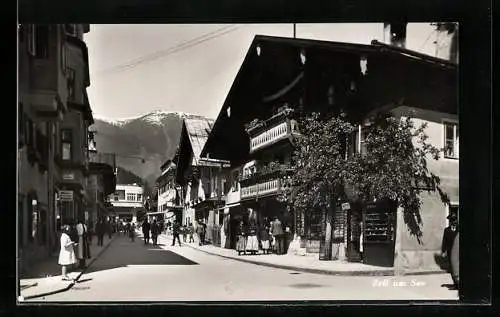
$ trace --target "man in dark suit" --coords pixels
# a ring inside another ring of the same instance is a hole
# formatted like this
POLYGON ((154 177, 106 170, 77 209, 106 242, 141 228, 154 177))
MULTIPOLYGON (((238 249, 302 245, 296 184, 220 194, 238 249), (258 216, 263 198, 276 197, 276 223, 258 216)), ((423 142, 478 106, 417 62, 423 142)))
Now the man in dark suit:
POLYGON ((145 219, 142 225, 142 230, 144 238, 144 242, 145 244, 149 244, 150 232, 151 227, 150 226, 149 222, 145 219))
POLYGON ((284 237, 284 233, 281 221, 276 216, 275 219, 272 224, 272 235, 274 236, 276 243, 276 253, 280 255, 284 253, 284 243, 283 239, 284 237))
POLYGON ((180 239, 180 232, 181 230, 179 222, 176 219, 173 224, 173 239, 172 246, 176 245, 175 244, 176 238, 180 247, 181 246, 180 239))
POLYGON ((446 258, 449 273, 452 275, 453 280, 456 288, 458 285, 458 241, 457 237, 458 233, 458 216, 456 213, 452 213, 446 218, 449 219, 449 226, 445 228, 443 236, 442 245, 442 257, 446 258))

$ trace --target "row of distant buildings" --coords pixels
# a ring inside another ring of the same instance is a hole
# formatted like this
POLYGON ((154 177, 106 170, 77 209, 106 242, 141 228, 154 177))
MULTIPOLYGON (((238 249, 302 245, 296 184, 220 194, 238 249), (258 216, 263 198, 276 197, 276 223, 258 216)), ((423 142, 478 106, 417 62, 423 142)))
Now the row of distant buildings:
POLYGON ((287 233, 287 246, 294 242, 305 252, 323 254, 327 224, 324 211, 311 209, 306 212, 295 212, 279 195, 288 183, 293 140, 300 133, 295 114, 329 111, 346 113, 352 121, 360 124, 357 133, 351 140, 350 153, 362 152, 365 120, 378 111, 387 110, 400 117, 408 116, 411 110, 417 123, 424 122, 428 124, 426 131, 431 145, 445 149, 439 160, 427 162, 430 170, 441 178, 441 186, 450 198, 450 204, 443 204, 437 194, 425 193, 422 198, 421 214, 423 236, 418 239, 408 232, 400 207, 382 202, 362 206, 351 201, 349 210, 336 205, 332 227, 333 243, 342 248, 348 261, 359 261, 362 248, 365 263, 393 266, 397 269, 432 268, 436 266, 434 254, 440 250, 443 230, 447 223, 446 216, 459 208, 459 135, 457 89, 457 54, 452 49, 447 58, 439 58, 406 49, 405 44, 408 35, 406 24, 385 24, 381 26, 387 34, 385 43, 374 41, 368 45, 263 36, 255 36, 216 120, 193 116, 184 119, 177 155, 162 166, 162 174, 157 181, 158 194, 156 208, 148 215, 165 219, 176 219, 186 225, 202 219, 208 226, 207 240, 223 248, 234 248, 236 243, 235 229, 239 222, 248 220, 250 207, 260 226, 277 216, 285 226, 287 233))
POLYGON ((116 181, 115 155, 110 153, 96 153, 93 133, 88 129, 94 122, 86 90, 90 84, 88 52, 83 36, 91 30, 88 24, 41 25, 29 24, 18 24, 18 143, 17 220, 18 264, 21 271, 29 269, 32 265, 58 251, 60 246, 59 237, 62 225, 76 222, 81 219, 92 227, 98 217, 107 215, 112 206, 107 201, 107 196, 115 191, 116 181))

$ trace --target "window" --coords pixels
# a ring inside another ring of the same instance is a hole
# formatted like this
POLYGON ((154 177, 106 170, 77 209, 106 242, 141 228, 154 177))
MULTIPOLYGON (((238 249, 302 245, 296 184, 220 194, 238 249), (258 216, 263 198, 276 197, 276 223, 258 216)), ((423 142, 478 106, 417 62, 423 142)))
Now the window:
POLYGON ((29 31, 29 35, 28 50, 31 55, 38 58, 47 58, 49 49, 49 25, 30 25, 29 31))
POLYGON ((28 51, 30 55, 35 56, 36 52, 35 51, 36 44, 35 31, 35 27, 33 24, 29 24, 28 27, 27 34, 28 32, 28 51))
POLYGON ((67 73, 67 78, 66 76, 67 81, 68 97, 68 101, 74 101, 75 99, 75 70, 71 68, 68 67, 66 71, 67 73))
POLYGON ((74 24, 65 24, 64 26, 64 30, 66 34, 72 36, 76 36, 76 25, 74 24))
POLYGON ((127 200, 130 201, 136 201, 136 194, 134 193, 127 193, 127 200))
POLYGON ((65 44, 61 45, 61 62, 62 72, 65 74, 67 70, 67 49, 65 44))
POLYGON ((228 191, 226 179, 223 179, 221 180, 223 195, 226 195, 228 191))
POLYGON ((137 201, 142 201, 142 194, 137 194, 137 201))
POLYGON ((72 158, 72 132, 73 131, 65 129, 67 130, 62 130, 61 136, 62 150, 62 159, 65 160, 71 160, 72 158))
POLYGON ((119 200, 125 200, 125 191, 123 190, 116 190, 115 193, 115 197, 119 200))
POLYGON ((447 158, 452 158, 459 159, 459 133, 458 124, 449 122, 444 122, 444 156, 447 158))

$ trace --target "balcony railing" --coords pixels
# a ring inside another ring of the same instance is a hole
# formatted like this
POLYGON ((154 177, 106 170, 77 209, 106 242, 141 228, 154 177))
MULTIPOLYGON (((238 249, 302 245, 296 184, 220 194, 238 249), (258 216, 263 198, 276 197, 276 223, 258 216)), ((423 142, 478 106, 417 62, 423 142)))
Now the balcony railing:
POLYGON ((250 151, 251 153, 276 143, 293 135, 298 135, 298 131, 297 124, 295 120, 285 119, 286 120, 270 128, 263 131, 259 134, 251 138, 250 145, 250 151))
POLYGON ((245 186, 242 185, 241 192, 241 199, 254 198, 254 197, 258 198, 260 196, 266 196, 272 194, 276 194, 280 192, 281 186, 281 178, 272 179, 267 181, 260 182, 256 184, 245 186))

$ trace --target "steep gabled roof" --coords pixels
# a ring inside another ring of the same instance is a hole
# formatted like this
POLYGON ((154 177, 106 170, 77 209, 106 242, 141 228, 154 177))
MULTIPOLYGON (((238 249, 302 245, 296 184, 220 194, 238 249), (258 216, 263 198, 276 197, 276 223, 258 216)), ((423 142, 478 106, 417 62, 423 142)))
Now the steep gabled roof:
POLYGON ((187 134, 193 153, 193 165, 199 165, 200 156, 203 148, 206 142, 214 124, 214 120, 205 117, 199 116, 192 116, 185 118, 184 123, 187 134))
MULTIPOLYGON (((259 66, 255 53, 258 46, 263 46, 262 51, 271 50, 275 48, 285 48, 290 51, 304 49, 307 56, 307 51, 321 52, 327 54, 333 53, 354 56, 387 60, 392 61, 396 64, 400 63, 416 65, 420 68, 438 70, 444 73, 457 74, 457 64, 449 61, 402 48, 395 47, 374 41, 370 45, 303 39, 256 35, 251 44, 222 106, 211 133, 201 153, 202 158, 223 144, 228 146, 232 154, 246 150, 246 145, 242 144, 247 136, 243 133, 241 122, 235 122, 234 117, 241 119, 242 112, 248 113, 258 110, 249 108, 235 109, 239 104, 235 101, 241 92, 242 88, 259 66), (221 136, 227 135, 228 131, 231 131, 231 136, 227 136, 224 141, 233 143, 221 142, 221 136), (234 115, 238 110, 238 115, 234 115)), ((279 55, 268 54, 268 58, 281 61, 284 66, 287 62, 279 55)), ((225 159, 229 157, 219 157, 225 159)), ((249 116, 256 115, 253 113, 249 116)))

